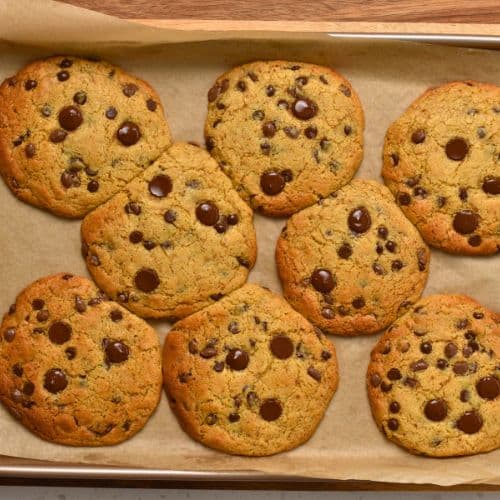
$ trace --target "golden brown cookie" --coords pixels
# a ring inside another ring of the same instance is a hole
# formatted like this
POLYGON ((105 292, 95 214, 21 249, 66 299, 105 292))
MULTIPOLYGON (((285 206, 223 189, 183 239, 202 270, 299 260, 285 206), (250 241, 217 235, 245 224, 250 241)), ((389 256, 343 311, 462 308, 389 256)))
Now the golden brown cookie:
POLYGON ((326 332, 342 335, 371 334, 388 326, 420 297, 427 279, 430 253, 418 232, 406 218, 393 201, 391 194, 386 187, 374 181, 355 180, 331 196, 292 216, 288 221, 277 243, 276 256, 278 271, 283 285, 285 298, 308 319, 326 332))
POLYGON ((256 258, 256 241, 252 212, 233 189, 231 183, 206 151, 193 145, 178 143, 173 146, 150 167, 109 201, 86 216, 82 224, 83 251, 89 270, 97 283, 106 293, 140 316, 149 317, 183 317, 219 300, 222 296, 244 284, 256 258))
POLYGON ((361 104, 350 83, 340 75, 329 68, 301 62, 273 61, 259 61, 234 68, 218 78, 208 93, 208 113, 205 126, 207 148, 233 182, 240 195, 254 208, 267 215, 280 216, 289 215, 311 204, 347 183, 353 176, 360 164, 363 156, 364 117, 361 104))
POLYGON ((436 295, 421 299, 414 308, 393 324, 381 338, 373 350, 367 374, 368 393, 375 421, 386 437, 413 453, 439 457, 469 455, 493 450, 500 446, 500 316, 488 310, 472 299, 461 295, 436 295))
POLYGON ((184 429, 189 435, 207 446, 232 454, 260 456, 275 454, 296 447, 309 439, 321 420, 337 387, 338 377, 335 349, 328 339, 296 312, 279 296, 257 285, 248 284, 216 303, 177 323, 169 333, 164 345, 163 360, 164 381, 170 405, 184 429))
POLYGON ((157 334, 147 323, 132 314, 116 303, 110 301, 88 279, 68 274, 60 274, 39 279, 22 291, 3 319, 0 329, 0 400, 15 418, 40 437, 49 441, 74 446, 98 446, 115 444, 130 438, 143 427, 158 404, 161 390, 161 360, 157 334))
POLYGON ((431 245, 448 252, 471 255, 485 255, 500 251, 500 87, 494 85, 469 81, 450 83, 428 90, 413 103, 391 126, 387 132, 384 146, 382 175, 405 214, 417 227, 426 241, 431 245))
POLYGON ((0 85, 0 173, 11 190, 21 200, 59 215, 78 218, 107 200, 160 155, 170 145, 170 135, 159 96, 147 83, 110 64, 72 57, 53 57, 29 64, 0 85))

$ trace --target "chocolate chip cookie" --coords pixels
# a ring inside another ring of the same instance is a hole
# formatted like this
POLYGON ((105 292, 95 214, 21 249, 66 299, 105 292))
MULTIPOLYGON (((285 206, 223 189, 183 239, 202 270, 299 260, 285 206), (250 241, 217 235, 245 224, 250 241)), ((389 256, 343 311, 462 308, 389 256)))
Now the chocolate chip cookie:
POLYGON ((256 242, 252 211, 240 198, 225 175, 206 151, 193 145, 178 143, 173 146, 142 174, 106 203, 86 216, 82 224, 82 250, 90 272, 99 286, 109 295, 141 317, 183 317, 218 300, 224 295, 244 284, 256 258, 256 242))
POLYGON ((163 353, 163 370, 165 386, 170 405, 185 431, 196 440, 210 447, 232 454, 259 456, 270 455, 296 447, 309 439, 321 420, 337 387, 338 377, 335 349, 326 337, 296 312, 279 296, 255 284, 248 284, 216 303, 177 323, 167 336, 163 353))
POLYGON ((205 126, 206 146, 228 176, 242 197, 254 208, 267 215, 278 216, 289 215, 313 203, 349 182, 362 161, 364 118, 361 104, 350 83, 332 69, 311 64, 280 61, 260 61, 237 67, 219 77, 208 92, 208 113, 205 126))
POLYGON ((470 81, 450 83, 428 90, 411 105, 400 118, 393 123, 386 134, 383 157, 383 177, 404 212, 417 227, 426 241, 431 245, 451 253, 474 255, 496 254, 500 248, 500 86, 470 81))
POLYGON ((21 200, 62 216, 78 218, 107 200, 160 155, 170 143, 170 135, 159 96, 147 83, 110 64, 71 57, 53 57, 29 64, 14 76, 4 81, 0 88, 0 173, 11 190, 21 200))
POLYGON ((5 315, 0 330, 0 400, 15 418, 40 437, 49 441, 74 446, 96 446, 116 444, 130 438, 142 428, 158 404, 161 391, 161 361, 158 337, 151 327, 116 303, 110 301, 87 279, 69 274, 59 274, 40 279, 29 286, 21 293, 5 315))
POLYGON ((466 455, 489 451, 500 447, 500 316, 488 310, 469 297, 458 295, 435 295, 423 299, 409 312, 393 324, 381 338, 372 352, 367 374, 368 393, 375 421, 387 438, 414 453, 440 457, 466 455))
POLYGON ((329 197, 291 217, 278 240, 276 254, 278 270, 284 289, 285 298, 301 313, 319 327, 330 333, 342 335, 371 334, 388 326, 420 297, 427 279, 430 254, 418 232, 394 203, 390 192, 386 187, 373 181, 355 180, 329 197))

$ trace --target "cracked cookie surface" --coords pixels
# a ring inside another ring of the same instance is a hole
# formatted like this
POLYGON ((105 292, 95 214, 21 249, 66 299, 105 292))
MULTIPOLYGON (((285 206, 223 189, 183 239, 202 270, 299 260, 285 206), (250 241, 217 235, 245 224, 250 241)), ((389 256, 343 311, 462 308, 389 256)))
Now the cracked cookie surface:
POLYGON ((363 156, 363 139, 364 117, 360 101, 349 82, 330 68, 300 62, 272 61, 259 61, 234 68, 218 78, 208 93, 208 113, 205 125, 206 146, 232 181, 239 194, 254 208, 267 215, 278 216, 289 215, 313 203, 349 182, 359 166, 363 156))
POLYGON ((86 278, 64 273, 39 279, 21 293, 5 315, 0 330, 0 399, 13 416, 38 436, 49 441, 74 446, 96 446, 116 444, 130 438, 143 427, 158 404, 161 391, 161 361, 159 341, 154 329, 116 303, 110 301, 86 278))
POLYGON ((71 57, 54 57, 29 64, 0 86, 0 173, 13 193, 23 201, 48 210, 58 215, 79 218, 108 199, 129 181, 152 163, 170 144, 170 135, 159 96, 147 83, 110 64, 71 57))
POLYGON ((373 415, 378 426, 387 438, 414 453, 440 457, 470 455, 500 448, 500 316, 488 310, 469 297, 458 295, 435 295, 423 299, 410 311, 391 326, 373 349, 367 373, 367 387, 373 415))
POLYGON ((321 420, 337 387, 338 375, 335 349, 331 342, 285 302, 283 298, 257 285, 248 284, 215 304, 177 323, 169 333, 164 344, 163 359, 164 382, 170 405, 185 431, 193 438, 210 447, 233 454, 259 456, 270 455, 296 447, 310 438, 321 420))
POLYGON ((149 168, 109 201, 86 216, 82 224, 82 248, 90 272, 99 286, 109 295, 140 316, 149 317, 183 317, 219 300, 222 296, 244 284, 256 258, 256 241, 252 211, 240 198, 227 178, 207 152, 193 145, 179 143, 174 145, 149 168))
POLYGON ((414 102, 388 130, 385 138, 382 174, 386 183, 393 193, 397 202, 410 220, 415 224, 426 241, 431 245, 451 253, 474 255, 484 255, 496 253, 500 250, 500 87, 494 85, 469 81, 450 83, 428 90, 414 102))
POLYGON ((276 257, 278 272, 283 285, 285 298, 303 315, 323 330, 333 334, 346 335, 370 334, 385 328, 419 298, 427 280, 430 252, 417 231, 394 203, 388 188, 374 181, 354 180, 348 185, 314 205, 295 214, 289 219, 277 242, 276 257))

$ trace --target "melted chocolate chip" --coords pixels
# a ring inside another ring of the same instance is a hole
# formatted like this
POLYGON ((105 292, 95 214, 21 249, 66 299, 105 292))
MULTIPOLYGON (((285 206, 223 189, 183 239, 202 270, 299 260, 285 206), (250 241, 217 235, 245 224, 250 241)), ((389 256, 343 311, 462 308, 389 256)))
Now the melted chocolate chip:
POLYGON ((66 342, 71 338, 72 330, 71 326, 67 323, 60 321, 52 323, 48 331, 49 338, 53 343, 58 344, 62 344, 66 342))
POLYGON ((196 211, 195 211, 197 219, 204 225, 209 226, 214 226, 218 222, 219 218, 219 211, 217 207, 214 203, 208 201, 199 204, 196 208, 196 211))
POLYGON ((483 179, 482 189, 485 193, 495 195, 499 195, 500 193, 500 177, 488 176, 483 179))
POLYGON ((283 191, 285 185, 285 181, 282 175, 278 172, 273 171, 269 171, 262 174, 260 180, 260 184, 262 191, 266 194, 270 196, 276 195, 283 191))
POLYGON ((427 402, 424 409, 424 412, 427 418, 432 421, 441 421, 445 419, 447 415, 448 410, 447 405, 445 401, 441 399, 434 399, 427 402))
POLYGON ((411 137, 412 142, 415 144, 419 144, 424 142, 426 137, 425 131, 423 129, 419 129, 415 131, 414 131, 411 137))
POLYGON ((160 174, 161 175, 157 175, 150 180, 148 184, 148 189, 150 194, 158 198, 162 198, 167 196, 172 190, 172 181, 169 176, 160 174))
POLYGON ((310 281, 314 288, 318 291, 322 293, 328 293, 335 287, 336 283, 334 278, 329 270, 321 268, 314 271, 311 275, 310 281))
POLYGON ((317 113, 318 109, 316 104, 312 101, 308 99, 304 98, 296 99, 292 106, 292 112, 295 117, 301 120, 308 120, 314 117, 317 113))
POLYGON ((274 336, 270 343, 270 347, 271 351, 276 358, 281 359, 286 359, 293 355, 294 350, 294 346, 292 341, 287 335, 279 334, 274 336))
POLYGON ((248 366, 249 360, 249 356, 244 350, 238 349, 231 349, 227 355, 225 360, 227 365, 232 369, 239 371, 244 370, 248 366))
POLYGON ((105 113, 106 118, 111 119, 111 120, 115 119, 118 113, 117 109, 116 108, 111 106, 111 107, 108 108, 105 113))
POLYGON ((456 424, 457 428, 463 432, 467 434, 472 434, 476 433, 481 429, 483 425, 483 421, 481 417, 477 411, 473 410, 464 413, 458 420, 456 424))
POLYGON ((55 368, 49 370, 45 373, 44 380, 44 388, 48 391, 54 394, 63 391, 67 387, 68 383, 65 373, 59 369, 55 368))
POLYGON ((282 412, 282 407, 279 401, 275 399, 267 399, 263 401, 260 407, 259 413, 262 418, 267 421, 272 421, 276 420, 281 416, 282 412))
POLYGON ((356 233, 360 234, 366 232, 371 226, 371 219, 370 215, 368 211, 365 207, 358 207, 350 212, 348 219, 348 225, 351 230, 356 233))
POLYGON ((494 376, 487 376, 482 378, 477 382, 476 387, 477 392, 481 398, 489 400, 493 400, 497 398, 500 394, 500 382, 498 378, 494 376))
POLYGON ((107 341, 103 342, 104 350, 105 352, 106 362, 110 364, 113 363, 117 364, 123 362, 127 360, 129 356, 129 350, 128 346, 124 343, 120 341, 114 340, 110 340, 106 339, 107 341))
POLYGON ((147 268, 143 268, 137 272, 134 279, 136 287, 140 290, 147 293, 151 292, 159 286, 160 282, 157 272, 153 269, 147 268))
POLYGON ((460 234, 469 234, 475 231, 479 224, 479 216, 474 212, 470 210, 461 210, 455 214, 453 221, 453 227, 456 232, 460 234))
POLYGON ((456 161, 460 161, 464 159, 468 152, 469 148, 468 144, 463 138, 457 137, 449 140, 445 147, 445 152, 449 159, 456 161))
POLYGON ((62 128, 67 131, 73 131, 77 129, 81 125, 83 121, 83 117, 80 110, 77 106, 68 106, 61 109, 58 116, 59 123, 62 128))
POLYGON ((141 132, 138 126, 134 123, 130 121, 125 121, 127 122, 122 123, 117 131, 116 135, 119 141, 125 146, 129 147, 135 144, 140 140, 141 136, 141 132))

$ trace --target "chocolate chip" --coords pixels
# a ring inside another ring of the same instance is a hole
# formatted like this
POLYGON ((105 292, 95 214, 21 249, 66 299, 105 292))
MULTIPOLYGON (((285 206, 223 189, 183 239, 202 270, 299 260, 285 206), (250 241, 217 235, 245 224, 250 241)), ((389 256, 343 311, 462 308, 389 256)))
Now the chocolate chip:
POLYGON ((153 241, 147 240, 146 239, 143 243, 144 248, 148 250, 152 250, 156 245, 153 241))
POLYGON ((263 401, 260 407, 259 413, 262 418, 267 421, 272 421, 276 420, 281 416, 282 412, 282 407, 279 401, 275 399, 267 399, 263 401))
POLYGON ((150 180, 148 184, 148 189, 150 194, 158 198, 162 198, 167 196, 171 192, 173 187, 171 178, 169 176, 160 174, 161 175, 157 175, 150 180))
POLYGON ((148 99, 146 102, 147 109, 152 112, 156 111, 157 107, 157 102, 152 99, 148 99))
POLYGON ((419 371, 423 371, 427 369, 428 368, 428 364, 422 359, 419 360, 414 362, 413 361, 410 365, 410 369, 415 372, 419 371))
POLYGON ((320 148, 325 151, 326 150, 328 149, 330 145, 330 141, 328 139, 324 138, 320 140, 320 148))
POLYGON ((253 112, 252 117, 255 120, 261 121, 263 120, 265 115, 263 111, 259 110, 257 110, 253 112))
POLYGON ((12 366, 12 370, 15 376, 20 377, 23 375, 23 370, 22 366, 18 363, 17 363, 12 366))
POLYGON ((393 166, 397 166, 399 163, 399 155, 396 153, 392 153, 390 156, 392 163, 393 166))
POLYGON ((337 251, 338 256, 343 259, 348 259, 352 254, 352 248, 350 244, 348 243, 343 243, 339 248, 337 251))
POLYGON ((28 91, 32 90, 37 87, 37 81, 29 79, 30 80, 26 80, 24 86, 25 90, 28 91))
POLYGON ((65 353, 68 360, 71 360, 75 358, 76 356, 76 348, 72 347, 67 347, 69 348, 65 349, 65 353))
POLYGON ((327 319, 332 319, 334 316, 334 310, 328 307, 324 307, 321 313, 323 317, 327 319))
POLYGON ((464 159, 468 152, 469 148, 468 144, 463 138, 457 137, 449 140, 445 147, 445 152, 449 159, 456 161, 460 161, 464 159))
POLYGON ((44 380, 44 388, 48 391, 54 394, 63 391, 67 387, 68 383, 65 373, 59 369, 55 368, 49 370, 45 373, 44 380))
POLYGON ((463 361, 457 361, 453 366, 453 371, 458 375, 464 375, 466 374, 468 370, 468 366, 467 362, 463 361))
POLYGON ((427 354, 431 353, 432 351, 432 344, 429 342, 424 342, 420 344, 420 349, 422 353, 427 354))
POLYGON ((453 343, 449 343, 445 346, 444 351, 444 352, 447 358, 451 358, 455 356, 457 354, 458 350, 457 346, 453 343))
POLYGON ((388 341, 384 341, 386 342, 383 342, 380 348, 380 352, 383 354, 389 354, 391 350, 391 343, 388 341))
POLYGON ((363 297, 356 297, 352 302, 352 306, 356 309, 360 309, 364 307, 365 305, 365 301, 363 297))
POLYGON ((402 377, 402 375, 399 369, 395 368, 392 368, 388 371, 387 376, 391 381, 400 380, 402 377))
POLYGON ((130 97, 134 95, 138 89, 137 85, 136 85, 132 83, 127 83, 122 87, 122 91, 123 93, 126 97, 130 97))
POLYGON ((500 394, 500 382, 498 378, 494 376, 487 376, 482 378, 477 382, 476 387, 477 392, 481 398, 488 400, 493 400, 497 398, 500 394))
POLYGON ((239 220, 239 218, 237 214, 229 214, 226 219, 228 224, 230 225, 234 225, 238 224, 239 220))
POLYGON ((127 360, 129 356, 129 350, 128 346, 124 343, 120 341, 115 340, 111 340, 105 339, 108 341, 104 343, 103 342, 106 359, 106 362, 110 364, 113 363, 117 364, 123 362, 127 360))
POLYGON ((411 137, 412 142, 415 144, 418 144, 423 143, 426 137, 425 131, 421 129, 417 129, 419 130, 414 131, 411 137))
POLYGON ((389 407, 389 411, 392 413, 399 413, 400 409, 400 405, 398 402, 394 401, 390 403, 389 407))
POLYGON ((396 431, 399 427, 399 423, 397 419, 392 418, 388 420, 387 424, 389 429, 393 431, 396 431))
POLYGON ((228 325, 228 331, 234 334, 240 333, 240 330, 238 322, 234 321, 231 321, 228 325))
MULTIPOLYGON (((129 300, 129 296, 128 292, 118 292, 117 297, 118 301, 122 303, 127 303, 129 300)), ((91 306, 90 302, 89 303, 91 306)))
POLYGON ((71 338, 72 330, 71 326, 67 322, 58 321, 53 323, 49 328, 48 333, 49 338, 53 343, 58 344, 62 344, 66 342, 71 338))
POLYGON ((351 126, 347 125, 345 125, 344 128, 344 133, 347 137, 348 136, 351 134, 352 130, 351 126))
POLYGON ((423 271, 426 269, 427 261, 426 249, 425 248, 421 248, 417 250, 417 258, 419 271, 423 271))
POLYGON ((116 135, 118 139, 123 145, 128 147, 134 145, 140 140, 141 136, 141 132, 138 126, 134 123, 130 121, 126 121, 121 124, 117 131, 116 135))
POLYGON ((293 343, 289 337, 283 334, 279 334, 274 336, 270 343, 270 347, 271 351, 276 358, 281 359, 286 359, 293 355, 294 348, 293 343))
POLYGON ((453 221, 453 227, 456 232, 460 234, 469 234, 475 231, 479 224, 479 216, 474 212, 470 210, 461 210, 455 214, 453 221))
POLYGON ((373 373, 370 377, 370 385, 371 383, 372 387, 376 387, 380 385, 381 381, 381 377, 376 373, 373 373))
POLYGON ((215 414, 211 413, 209 414, 208 414, 205 420, 206 424, 211 426, 215 424, 217 421, 217 417, 215 414))
POLYGON ((129 240, 131 243, 136 244, 142 241, 143 237, 143 233, 139 231, 132 231, 129 235, 129 240))
POLYGON ((350 212, 348 219, 348 225, 351 230, 356 233, 360 234, 366 232, 371 226, 371 219, 370 215, 368 211, 365 207, 358 207, 350 212))
POLYGON ((45 322, 49 317, 49 313, 48 310, 42 310, 38 312, 36 316, 37 321, 41 322, 45 322))
POLYGON ((438 422, 443 420, 446 418, 448 410, 447 405, 445 401, 441 399, 432 399, 427 402, 424 409, 424 413, 429 420, 438 422))
POLYGON ((398 271, 402 269, 403 268, 403 264, 401 260, 397 259, 393 261, 392 260, 391 267, 392 271, 398 271))
POLYGON ((268 142, 264 142, 262 143, 261 143, 260 147, 263 154, 268 156, 270 154, 271 148, 270 144, 268 142))
POLYGON ((74 169, 75 168, 71 168, 64 171, 61 175, 60 179, 62 186, 68 189, 79 187, 81 183, 79 174, 78 170, 74 169))
POLYGON ((260 184, 262 191, 266 194, 270 196, 276 195, 283 191, 285 185, 285 181, 282 175, 278 172, 273 171, 269 171, 262 174, 260 180, 260 184))
POLYGON ((227 365, 232 369, 238 371, 244 370, 248 365, 249 361, 249 357, 247 353, 243 350, 239 349, 231 349, 227 355, 225 360, 227 365))
POLYGON ((499 195, 500 193, 500 177, 488 176, 483 179, 482 189, 485 193, 495 195, 499 195))
POLYGON ((316 290, 322 293, 328 293, 336 286, 336 282, 333 276, 329 270, 323 268, 319 268, 314 271, 311 275, 310 279, 311 283, 316 290))
POLYGON ((414 388, 418 385, 418 381, 416 379, 408 377, 407 376, 403 384, 409 387, 414 388))
POLYGON ((99 184, 97 180, 92 180, 88 182, 87 186, 87 190, 92 193, 97 192, 99 188, 99 184))
POLYGON ((118 322, 122 320, 123 319, 123 315, 121 311, 117 309, 115 309, 110 312, 110 317, 113 322, 118 322))
POLYGON ((314 126, 309 126, 311 127, 307 127, 304 132, 305 136, 310 139, 314 139, 317 135, 317 128, 314 126))
POLYGON ((246 89, 246 84, 245 82, 240 80, 240 81, 237 82, 236 87, 239 91, 244 92, 246 89))
POLYGON ((85 92, 81 91, 78 92, 73 95, 73 100, 76 104, 83 105, 85 104, 87 100, 87 96, 85 92))
POLYGON ((28 381, 24 383, 22 391, 25 395, 30 396, 34 393, 35 387, 35 385, 30 381, 28 381))
POLYGON ((397 248, 397 244, 393 241, 390 240, 386 242, 385 247, 389 252, 394 253, 395 253, 397 248))
POLYGON ((422 198, 426 198, 427 196, 427 191, 423 188, 419 186, 414 189, 414 195, 422 198))
POLYGON ((58 115, 58 120, 60 125, 64 130, 69 131, 73 131, 77 129, 81 125, 83 121, 83 117, 81 112, 79 108, 75 106, 68 106, 63 108, 62 108, 58 115))
POLYGON ((468 238, 468 244, 473 247, 479 247, 482 241, 481 237, 478 235, 473 235, 468 238))
POLYGON ((7 329, 6 329, 3 335, 4 339, 8 342, 12 342, 14 340, 16 332, 16 329, 12 327, 7 329))
POLYGON ((271 121, 267 122, 265 122, 262 126, 262 131, 264 136, 268 138, 272 138, 276 133, 277 129, 275 123, 271 121))
POLYGON ((134 279, 136 287, 140 290, 147 293, 151 292, 159 286, 160 282, 157 272, 153 269, 147 268, 143 268, 137 272, 134 279))
POLYGON ((296 99, 292 106, 292 112, 295 117, 301 120, 308 120, 314 117, 317 113, 318 109, 316 104, 312 101, 308 99, 304 98, 296 99))
POLYGON ((247 74, 250 79, 254 82, 256 82, 258 81, 258 77, 253 71, 249 71, 247 74))
POLYGON ((467 434, 472 434, 477 433, 481 429, 483 425, 483 421, 481 417, 477 411, 473 410, 464 413, 457 421, 456 425, 458 429, 467 434))
POLYGON ((250 269, 250 264, 249 260, 244 257, 240 256, 237 256, 236 258, 239 264, 244 267, 248 269, 249 267, 250 269))
POLYGON ((88 260, 90 264, 94 266, 98 266, 100 265, 100 261, 99 257, 95 254, 91 254, 88 260))
POLYGON ((31 304, 34 311, 35 310, 42 310, 45 304, 44 300, 40 299, 34 299, 31 304))
POLYGON ((392 384, 387 382, 383 381, 380 386, 382 392, 386 393, 391 391, 392 387, 392 384))
POLYGON ((58 143, 64 141, 68 133, 61 129, 56 129, 51 132, 49 137, 50 141, 54 143, 58 143))
POLYGON ((321 381, 321 375, 320 371, 313 367, 309 367, 307 371, 308 375, 318 382, 321 381))
POLYGON ((293 126, 288 126, 283 128, 283 130, 287 136, 293 139, 295 139, 299 137, 300 133, 299 129, 297 127, 293 126))
POLYGON ((25 156, 29 159, 33 158, 34 157, 36 152, 36 148, 34 144, 30 143, 28 144, 27 144, 24 151, 25 151, 25 156))
POLYGON ((51 107, 47 105, 43 105, 45 106, 42 106, 41 111, 42 116, 46 117, 50 117, 52 113, 51 107))
POLYGON ((105 113, 106 118, 110 119, 111 120, 115 119, 118 113, 117 109, 116 108, 111 106, 111 107, 108 108, 105 113))
POLYGON ((397 200, 400 206, 406 206, 410 204, 411 202, 411 197, 408 193, 404 192, 399 192, 397 195, 397 200))
POLYGON ((210 201, 206 201, 201 203, 197 206, 195 211, 197 219, 204 225, 209 226, 214 226, 219 219, 219 211, 216 205, 210 201))
POLYGON ((65 58, 60 62, 59 67, 62 68, 67 68, 71 67, 73 63, 72 60, 68 59, 69 58, 65 58))
POLYGON ((214 347, 210 345, 208 345, 200 352, 200 356, 204 358, 205 359, 209 359, 217 355, 217 349, 214 347))
POLYGON ((130 202, 126 205, 125 206, 125 211, 127 214, 131 214, 138 215, 141 213, 141 208, 139 204, 135 202, 130 202))

